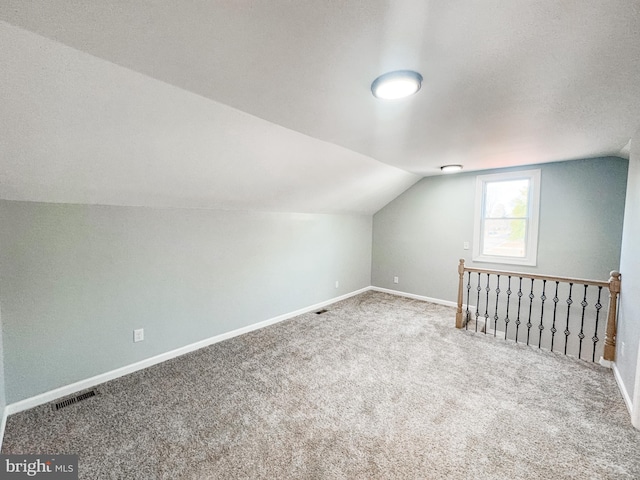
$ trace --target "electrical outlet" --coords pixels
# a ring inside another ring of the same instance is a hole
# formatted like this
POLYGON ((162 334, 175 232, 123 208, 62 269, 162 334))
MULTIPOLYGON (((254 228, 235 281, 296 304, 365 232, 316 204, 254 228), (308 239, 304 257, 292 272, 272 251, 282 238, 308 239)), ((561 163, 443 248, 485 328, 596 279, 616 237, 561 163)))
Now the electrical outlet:
POLYGON ((393 281, 394 284, 398 284, 399 282, 399 278, 398 276, 394 276, 393 281))
POLYGON ((336 280, 335 283, 335 287, 336 289, 339 288, 339 281, 336 280))
POLYGON ((144 339, 144 329, 135 329, 134 332, 134 340, 133 338, 134 343, 137 342, 143 341, 144 339))
POLYGON ((470 243, 468 242, 464 242, 463 245, 463 249, 465 250, 469 250, 470 246, 470 243))

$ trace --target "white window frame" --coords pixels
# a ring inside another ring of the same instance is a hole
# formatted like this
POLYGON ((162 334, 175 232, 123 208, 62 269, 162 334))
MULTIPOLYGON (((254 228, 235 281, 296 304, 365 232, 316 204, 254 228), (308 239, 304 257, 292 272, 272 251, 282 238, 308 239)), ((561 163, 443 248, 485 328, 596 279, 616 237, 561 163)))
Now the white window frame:
POLYGON ((474 224, 473 251, 472 261, 477 262, 491 262, 489 263, 535 266, 537 262, 539 214, 540 198, 540 183, 541 173, 540 169, 536 169, 484 175, 478 175, 476 181, 476 190, 474 224), (484 215, 486 184, 494 182, 520 180, 525 179, 530 181, 527 218, 528 222, 527 234, 525 240, 525 257, 516 257, 492 255, 485 255, 481 253, 484 223, 484 215))

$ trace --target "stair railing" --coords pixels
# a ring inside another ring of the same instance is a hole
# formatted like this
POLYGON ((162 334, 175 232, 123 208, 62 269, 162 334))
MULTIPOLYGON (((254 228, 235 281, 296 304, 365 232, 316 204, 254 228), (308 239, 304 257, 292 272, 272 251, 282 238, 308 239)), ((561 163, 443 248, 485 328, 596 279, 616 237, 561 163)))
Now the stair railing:
POLYGON ((621 274, 612 270, 609 281, 603 281, 466 267, 464 259, 460 259, 458 267, 459 279, 456 318, 456 327, 469 329, 471 324, 476 332, 503 336, 518 343, 526 341, 527 345, 533 344, 552 351, 557 351, 559 343, 564 353, 582 358, 586 354, 595 363, 597 354, 601 354, 600 363, 609 366, 615 357, 617 306, 620 290, 621 274), (606 328, 601 320, 602 298, 603 290, 609 292, 606 328), (571 331, 579 327, 579 334, 571 338, 571 331), (593 332, 591 339, 584 342, 588 335, 584 332, 593 332), (599 346, 600 338, 604 334, 604 347, 599 346), (516 327, 509 330, 511 324, 516 327))

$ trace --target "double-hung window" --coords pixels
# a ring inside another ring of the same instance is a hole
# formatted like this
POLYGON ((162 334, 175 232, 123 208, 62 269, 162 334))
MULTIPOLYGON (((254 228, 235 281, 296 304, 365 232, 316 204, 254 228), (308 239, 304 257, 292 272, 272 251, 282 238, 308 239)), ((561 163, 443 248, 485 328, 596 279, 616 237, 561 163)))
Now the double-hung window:
POLYGON ((540 170, 528 170, 477 176, 476 191, 473 256, 474 261, 521 265, 536 265, 538 230, 540 186, 540 170))

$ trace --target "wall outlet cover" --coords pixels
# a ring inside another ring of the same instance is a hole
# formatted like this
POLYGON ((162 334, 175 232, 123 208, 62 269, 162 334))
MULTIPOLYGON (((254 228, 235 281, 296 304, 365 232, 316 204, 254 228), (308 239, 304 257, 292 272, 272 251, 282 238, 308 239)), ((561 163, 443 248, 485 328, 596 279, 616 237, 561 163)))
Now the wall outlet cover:
POLYGON ((144 340, 144 329, 135 329, 134 332, 134 342, 139 342, 144 340))

